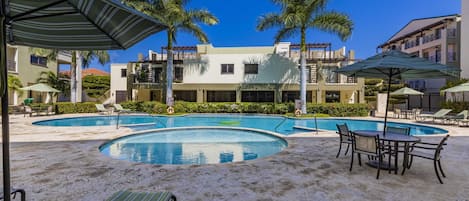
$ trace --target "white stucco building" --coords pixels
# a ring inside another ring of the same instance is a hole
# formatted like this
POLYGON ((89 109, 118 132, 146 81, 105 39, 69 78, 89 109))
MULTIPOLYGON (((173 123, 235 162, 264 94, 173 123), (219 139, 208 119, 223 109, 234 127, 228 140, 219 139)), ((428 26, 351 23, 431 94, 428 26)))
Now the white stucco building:
MULTIPOLYGON (((299 52, 299 46, 286 42, 271 46, 253 47, 214 47, 210 44, 184 47, 174 47, 174 75, 173 92, 175 100, 180 100, 194 102, 283 102, 292 101, 299 98, 299 70, 298 66, 299 52)), ((330 43, 320 43, 316 44, 308 44, 307 63, 307 102, 332 102, 353 103, 364 102, 363 79, 358 79, 337 74, 333 70, 353 62, 353 50, 347 54, 345 47, 332 51, 330 43)), ((132 62, 127 66, 127 76, 129 80, 126 91, 133 91, 127 96, 133 100, 145 101, 149 100, 158 101, 165 100, 165 81, 166 56, 163 47, 161 53, 150 51, 148 60, 132 62)), ((119 78, 118 72, 125 66, 112 64, 111 69, 112 79, 118 79, 120 84, 125 82, 119 78)), ((112 86, 115 82, 111 81, 111 93, 117 94, 117 87, 112 86)))

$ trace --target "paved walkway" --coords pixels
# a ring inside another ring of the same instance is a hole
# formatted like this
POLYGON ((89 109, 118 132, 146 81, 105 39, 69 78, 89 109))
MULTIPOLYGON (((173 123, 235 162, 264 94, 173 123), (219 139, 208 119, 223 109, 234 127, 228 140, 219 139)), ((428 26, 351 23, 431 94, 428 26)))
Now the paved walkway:
MULTIPOLYGON (((209 165, 150 165, 112 159, 101 154, 97 149, 100 145, 110 139, 129 134, 132 130, 125 128, 117 130, 113 126, 101 127, 56 127, 34 126, 30 123, 37 120, 78 115, 60 115, 62 116, 24 118, 20 116, 11 116, 11 137, 12 185, 27 190, 28 200, 79 200, 88 201, 103 200, 118 190, 126 189, 142 191, 172 191, 181 200, 244 200, 379 200, 469 200, 469 128, 440 126, 449 130, 452 135, 443 154, 443 167, 447 176, 444 185, 439 184, 434 172, 432 161, 416 159, 412 169, 408 170, 404 176, 391 174, 383 171, 379 180, 375 180, 376 170, 365 165, 361 167, 356 163, 352 172, 348 172, 350 156, 341 156, 336 160, 338 140, 334 132, 305 133, 286 138, 290 146, 283 151, 270 157, 248 161, 225 164, 209 165)), ((424 140, 439 141, 441 136, 424 138, 424 140)))

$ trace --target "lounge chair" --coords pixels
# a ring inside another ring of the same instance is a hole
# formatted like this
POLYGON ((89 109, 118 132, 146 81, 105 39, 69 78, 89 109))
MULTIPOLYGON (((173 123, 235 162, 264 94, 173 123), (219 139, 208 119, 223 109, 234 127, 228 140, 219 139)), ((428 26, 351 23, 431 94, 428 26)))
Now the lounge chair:
MULTIPOLYGON (((19 193, 20 193, 21 199, 21 201, 25 201, 26 199, 26 193, 23 189, 19 189, 11 188, 10 194, 13 195, 13 199, 17 198, 16 197, 16 194, 19 193)), ((3 192, 4 191, 0 192, 0 200, 3 200, 4 199, 4 195, 3 192)))
POLYGON ((95 104, 96 108, 97 109, 99 113, 104 114, 110 114, 111 110, 105 108, 103 104, 95 104))
POLYGON ((440 109, 440 110, 436 112, 433 114, 422 114, 416 117, 418 118, 415 118, 419 121, 423 121, 427 119, 427 118, 431 118, 434 122, 436 118, 437 119, 441 119, 450 112, 453 110, 449 109, 440 109))
POLYGON ((129 109, 125 109, 119 104, 114 104, 114 107, 117 112, 128 112, 126 113, 131 112, 133 112, 129 109))
POLYGON ((468 110, 464 110, 459 113, 453 116, 454 115, 447 115, 443 117, 446 123, 447 121, 449 124, 453 123, 459 125, 459 122, 467 120, 467 119, 469 112, 468 110))
POLYGON ((138 201, 176 201, 176 198, 172 193, 168 192, 138 192, 124 191, 121 191, 114 193, 111 197, 106 200, 109 201, 138 201))

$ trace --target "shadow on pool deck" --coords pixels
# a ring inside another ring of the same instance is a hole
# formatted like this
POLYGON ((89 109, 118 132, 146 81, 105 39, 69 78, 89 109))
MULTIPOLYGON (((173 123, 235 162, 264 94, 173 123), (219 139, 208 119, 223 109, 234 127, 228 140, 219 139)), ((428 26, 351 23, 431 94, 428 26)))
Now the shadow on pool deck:
MULTIPOLYGON (((444 185, 439 184, 433 170, 433 165, 431 161, 416 159, 412 169, 408 170, 404 176, 391 174, 383 171, 379 180, 375 179, 376 170, 365 165, 361 167, 355 164, 353 171, 349 172, 350 155, 335 158, 338 142, 335 137, 303 137, 287 138, 290 146, 278 154, 264 158, 242 162, 212 165, 150 165, 112 159, 101 154, 97 147, 106 140, 47 141, 48 135, 42 135, 43 142, 14 142, 11 147, 12 157, 12 184, 16 187, 24 188, 32 200, 103 200, 116 191, 126 189, 145 191, 171 191, 181 200, 372 200, 463 200, 469 198, 469 137, 451 137, 443 154, 443 167, 447 175, 444 185)), ((439 141, 441 136, 425 137, 425 140, 439 141)))

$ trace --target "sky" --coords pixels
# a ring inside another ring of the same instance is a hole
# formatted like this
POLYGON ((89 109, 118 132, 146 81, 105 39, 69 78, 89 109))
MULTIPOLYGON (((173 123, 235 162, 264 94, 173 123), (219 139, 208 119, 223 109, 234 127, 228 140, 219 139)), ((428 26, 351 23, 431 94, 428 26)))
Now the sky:
MULTIPOLYGON (((307 43, 332 43, 332 49, 337 49, 345 46, 347 50, 355 50, 356 59, 365 59, 375 54, 378 46, 387 40, 413 19, 440 16, 454 14, 460 14, 461 0, 334 0, 330 0, 326 9, 340 12, 348 15, 354 23, 353 35, 346 41, 342 41, 336 35, 315 30, 308 30, 306 39, 307 43)), ((187 8, 196 9, 206 9, 219 18, 219 24, 212 26, 201 26, 208 36, 211 44, 215 47, 250 46, 269 46, 273 45, 275 32, 279 29, 273 28, 262 32, 255 30, 260 15, 272 12, 279 12, 279 7, 272 4, 270 0, 191 0, 187 8)), ((139 52, 148 57, 148 50, 160 52, 162 46, 167 44, 166 34, 164 31, 155 34, 138 43, 126 50, 119 50, 109 51, 112 61, 104 66, 94 61, 90 67, 102 69, 109 72, 110 63, 125 63, 136 60, 139 52)), ((199 43, 196 38, 188 34, 180 33, 177 37, 175 46, 194 46, 199 43)), ((294 43, 299 43, 299 35, 285 40, 294 43)))

